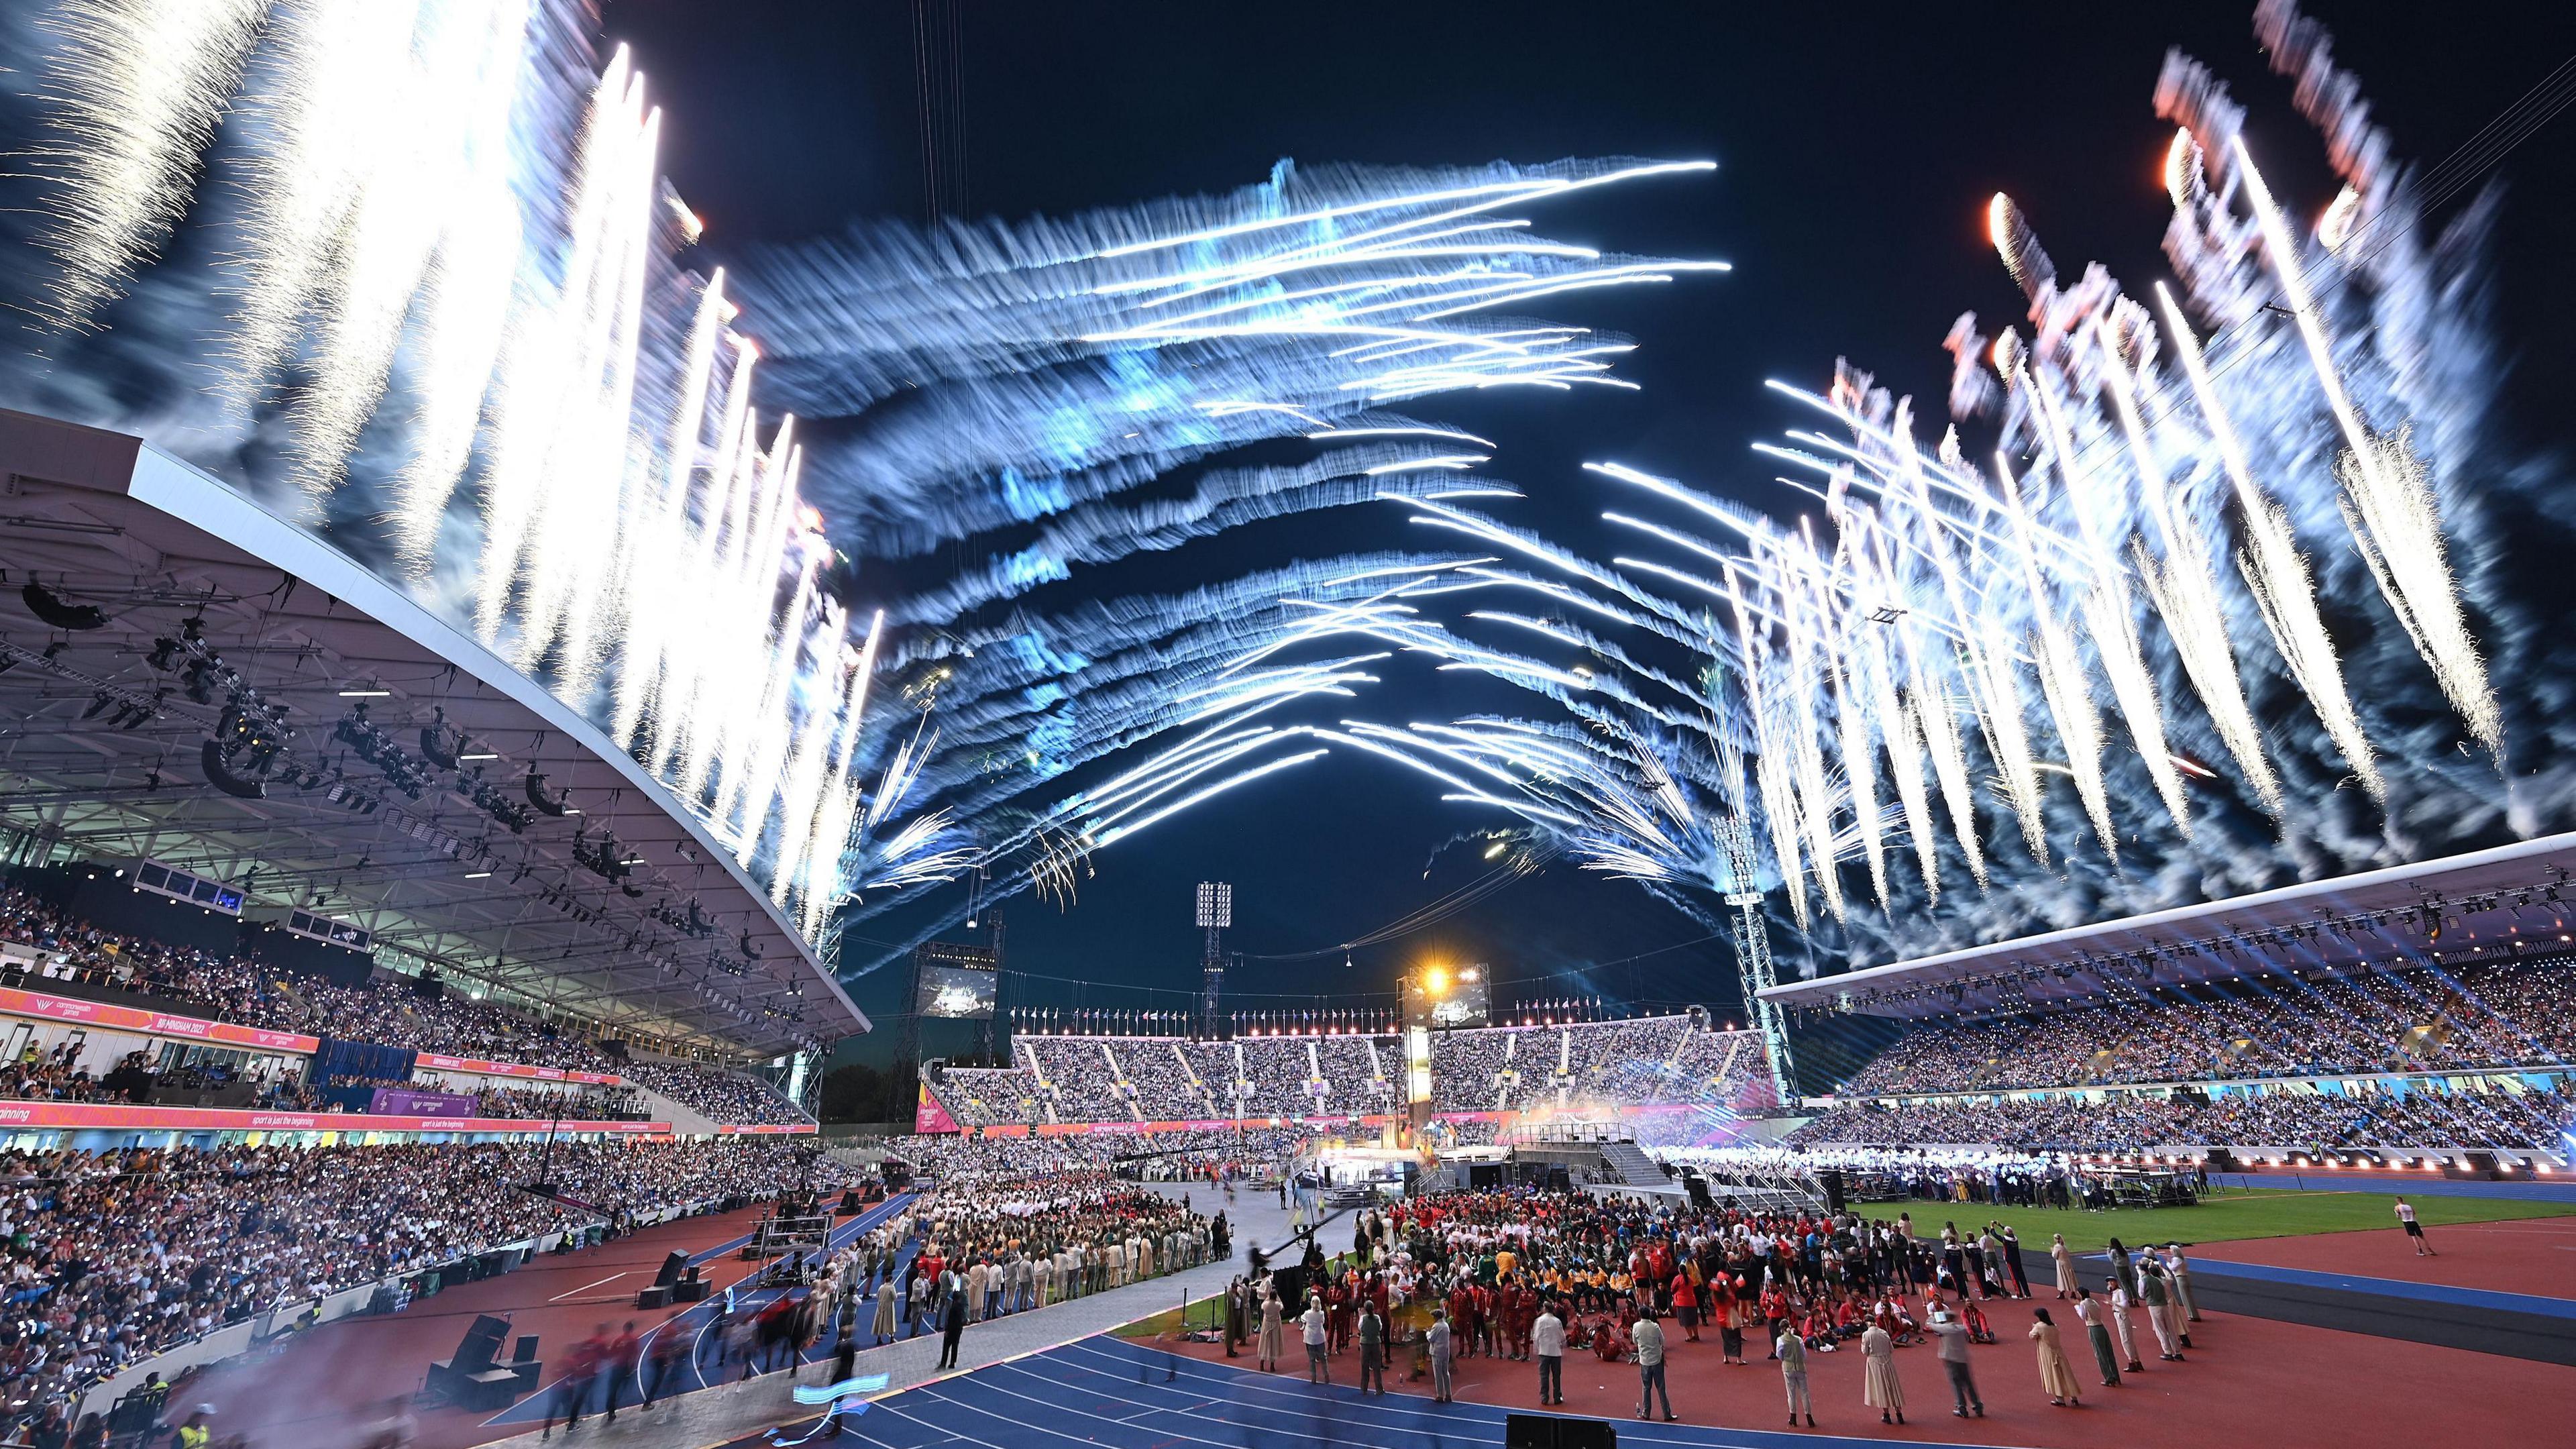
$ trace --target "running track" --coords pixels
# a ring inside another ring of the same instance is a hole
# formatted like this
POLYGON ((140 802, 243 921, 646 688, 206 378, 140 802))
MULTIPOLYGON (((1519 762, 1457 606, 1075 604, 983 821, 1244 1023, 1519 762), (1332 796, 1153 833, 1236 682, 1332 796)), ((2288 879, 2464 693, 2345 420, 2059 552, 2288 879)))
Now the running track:
MULTIPOLYGON (((875 1402, 865 1414, 846 1419, 842 1444, 889 1449, 1303 1449, 1437 1449, 1441 1446, 1500 1444, 1507 1409, 1464 1401, 1439 1406, 1414 1393, 1359 1400, 1346 1384, 1324 1389, 1302 1381, 1222 1368, 1103 1335, 927 1384, 875 1402)), ((1884 1449, 1885 1439, 1640 1422, 1614 1419, 1622 1449, 1778 1449, 1791 1444, 1830 1449, 1884 1449)), ((760 1449, 797 1442, 818 1426, 811 1420, 768 1437, 739 1440, 731 1449, 760 1449)))

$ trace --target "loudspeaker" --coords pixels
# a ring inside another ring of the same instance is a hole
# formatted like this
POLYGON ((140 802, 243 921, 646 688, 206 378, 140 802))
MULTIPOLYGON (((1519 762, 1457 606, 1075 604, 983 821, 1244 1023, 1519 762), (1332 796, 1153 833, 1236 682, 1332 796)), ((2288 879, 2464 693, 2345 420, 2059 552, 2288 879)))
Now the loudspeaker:
POLYGON ((529 1362, 535 1360, 540 1341, 539 1335, 529 1334, 517 1337, 512 1360, 513 1364, 529 1362))
POLYGON ((1819 1174, 1819 1180, 1824 1190, 1829 1213, 1839 1214, 1845 1209, 1845 1181, 1841 1169, 1824 1169, 1819 1174))
POLYGON ((1616 1449, 1615 1427, 1606 1421, 1519 1413, 1509 1413, 1506 1425, 1505 1449, 1616 1449))
POLYGON ((1715 1210, 1715 1204, 1710 1194, 1706 1180, 1696 1172, 1684 1172, 1682 1180, 1687 1196, 1697 1210, 1705 1212, 1715 1210))
POLYGON ((692 1276, 672 1286, 671 1293, 674 1302, 691 1303, 708 1300, 712 1284, 692 1276))
POLYGON ((455 1355, 448 1363, 450 1371, 456 1373, 475 1373, 492 1367, 509 1331, 509 1322, 504 1318, 487 1314, 477 1316, 466 1332, 455 1355))
POLYGON ((645 1288, 639 1291, 636 1301, 636 1307, 640 1310, 658 1310, 668 1306, 672 1296, 672 1287, 658 1285, 645 1288))
POLYGON ((674 1250, 668 1254, 655 1279, 655 1286, 667 1287, 679 1281, 688 1268, 688 1255, 685 1251, 674 1250))

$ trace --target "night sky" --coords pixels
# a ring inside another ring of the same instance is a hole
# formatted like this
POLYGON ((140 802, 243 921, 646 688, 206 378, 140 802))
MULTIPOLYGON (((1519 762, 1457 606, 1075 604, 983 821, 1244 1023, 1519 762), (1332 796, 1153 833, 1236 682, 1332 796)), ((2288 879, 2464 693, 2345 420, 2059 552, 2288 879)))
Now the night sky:
MULTIPOLYGON (((1497 512, 1602 558, 1607 498, 1576 471, 1588 459, 1612 459, 1794 512, 1749 443, 1804 423, 1760 385, 1767 376, 1821 387, 1838 355, 1935 412, 1950 359, 1938 343, 1961 310, 1976 309, 1987 331, 2017 318, 2020 298, 1986 246, 1985 199, 2003 188, 2016 196, 2063 270, 2098 258, 2135 291, 2166 272, 2157 246, 2169 208, 2156 179, 2169 131, 2151 112, 2164 48, 2179 45, 2227 78, 2249 111, 2248 140, 2297 212, 2312 213, 2332 194, 2317 140, 2251 37, 2250 5, 943 4, 959 10, 966 211, 1018 218, 1257 182, 1282 157, 1396 164, 1540 162, 1570 155, 1716 159, 1715 175, 1626 187, 1533 211, 1537 232, 1609 250, 1723 259, 1733 274, 1548 303, 1545 315, 1627 333, 1642 345, 1620 372, 1643 392, 1427 399, 1412 414, 1472 429, 1502 444, 1486 471, 1532 495, 1497 512)), ((1184 815, 1098 857, 1071 911, 1023 897, 1009 907, 1009 967, 1088 983, 1078 999, 1092 1006, 1177 1009, 1195 984, 1191 886, 1202 878, 1236 883, 1235 950, 1273 954, 1314 950, 1374 929, 1477 876, 1476 848, 1438 849, 1499 815, 1440 803, 1429 783, 1388 763, 1335 757, 1184 815)), ((663 165, 710 227, 707 262, 733 246, 799 240, 860 217, 925 215, 913 6, 896 0, 608 0, 610 39, 630 42, 664 107, 663 165)), ((1379 1005, 1401 966, 1436 955, 1495 967, 1499 998, 1579 993, 1735 1012, 1732 952, 1641 890, 1561 865, 1421 934, 1354 953, 1248 963, 1234 991, 1379 1005)), ((2576 50, 2576 7, 2313 3, 2405 157, 2438 161, 2576 50)), ((2564 442, 2563 404, 2576 364, 2557 338, 2571 322, 2566 258, 2576 256, 2576 118, 2560 117, 2489 174, 2509 185, 2499 261, 2517 348, 2516 423, 2538 444, 2564 442)), ((1078 576, 1033 602, 1176 588, 1300 557, 1427 543, 1396 511, 1343 510, 1261 527, 1078 576)), ((1509 702, 1485 685, 1392 668, 1369 705, 1378 719, 1440 719, 1509 702)), ((897 971, 856 983, 884 1055, 899 1037, 897 971)), ((1075 1005, 1078 987, 1027 979, 1005 987, 1022 1005, 1075 1005)), ((976 560, 945 553, 922 579, 976 560)))

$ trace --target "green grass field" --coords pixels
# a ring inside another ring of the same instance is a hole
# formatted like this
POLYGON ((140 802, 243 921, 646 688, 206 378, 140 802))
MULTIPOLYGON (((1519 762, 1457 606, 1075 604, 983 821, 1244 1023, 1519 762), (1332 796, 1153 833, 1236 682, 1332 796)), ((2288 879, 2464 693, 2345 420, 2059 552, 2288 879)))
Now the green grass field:
MULTIPOLYGON (((1918 1235, 1936 1236, 1943 1221, 1956 1221, 1964 1234, 1993 1218, 2010 1224, 2023 1241, 2026 1268, 2035 1256, 2043 1272, 2051 1233, 2063 1233, 2070 1247, 2081 1253, 2101 1250, 2114 1235, 2133 1247, 2146 1242, 2208 1242, 2366 1230, 2397 1231, 2393 1193, 2261 1190, 2215 1193, 2194 1207, 2092 1212, 1920 1201, 1858 1204, 1866 1216, 1891 1219, 1901 1212, 1911 1212, 1918 1235)), ((2576 1214, 2576 1204, 2530 1200, 2430 1195, 2409 1198, 2425 1226, 2576 1214)))

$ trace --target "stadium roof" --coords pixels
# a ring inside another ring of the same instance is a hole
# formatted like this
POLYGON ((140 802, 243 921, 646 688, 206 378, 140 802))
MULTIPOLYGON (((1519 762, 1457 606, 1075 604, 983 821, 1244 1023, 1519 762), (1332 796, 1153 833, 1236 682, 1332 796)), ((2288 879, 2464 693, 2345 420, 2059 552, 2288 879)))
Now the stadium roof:
POLYGON ((792 922, 678 799, 570 706, 364 566, 200 470, 130 436, 0 410, 0 710, 0 822, 95 859, 158 859, 243 888, 254 920, 302 907, 339 918, 456 973, 636 1035, 765 1056, 871 1029, 792 922), (253 709, 282 704, 293 735, 263 774, 205 759, 204 743, 228 722, 226 669, 252 690, 253 709), (373 731, 343 727, 362 711, 373 731))
POLYGON ((2276 973, 2334 973, 2411 963, 2448 966, 2568 951, 2576 928, 2576 834, 2562 834, 2431 861, 2321 880, 2214 902, 2119 919, 1769 988, 1759 994, 1784 1009, 1834 1011, 1891 1017, 1975 1015, 2093 1003, 2107 996, 2276 973))

